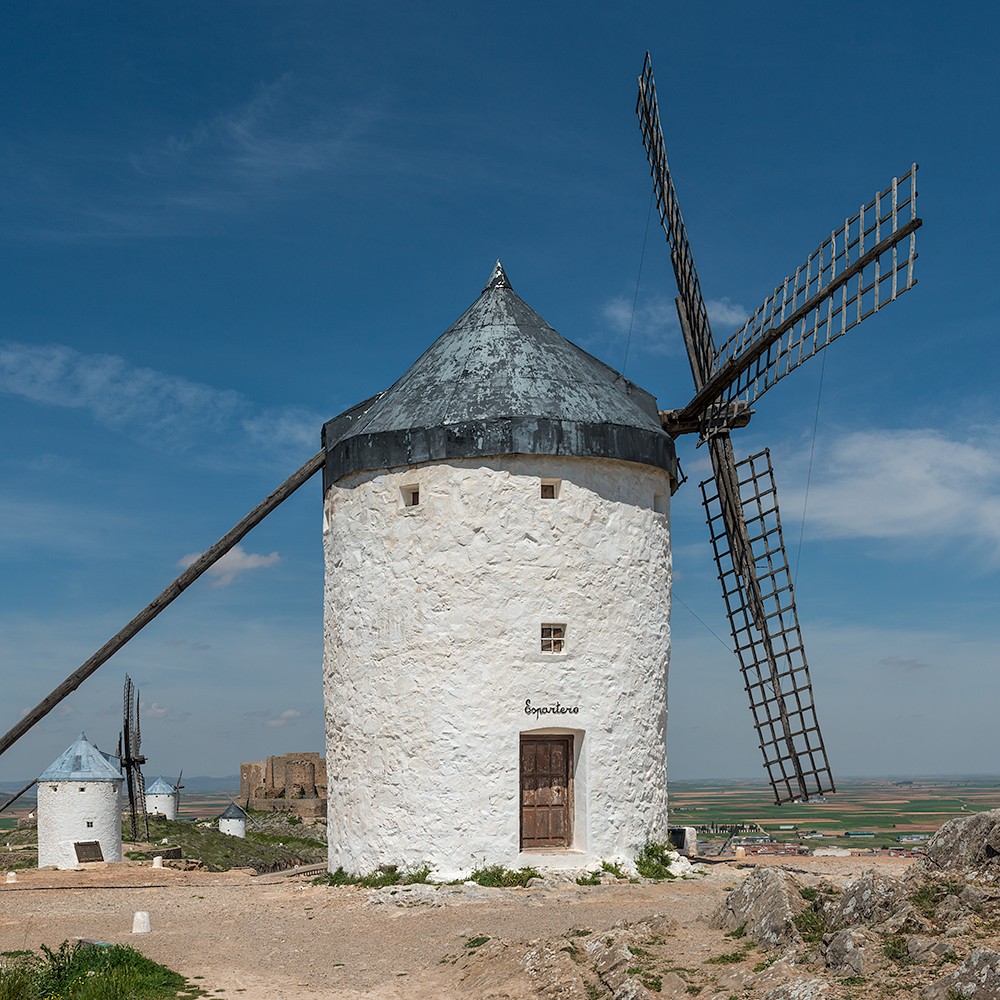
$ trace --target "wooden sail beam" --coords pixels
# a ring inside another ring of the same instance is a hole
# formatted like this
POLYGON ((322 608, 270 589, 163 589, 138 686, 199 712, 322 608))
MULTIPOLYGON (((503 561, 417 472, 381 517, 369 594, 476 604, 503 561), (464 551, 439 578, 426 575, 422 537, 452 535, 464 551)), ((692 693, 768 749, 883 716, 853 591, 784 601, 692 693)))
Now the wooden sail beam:
POLYGON ((205 572, 228 552, 271 512, 324 466, 325 451, 321 450, 254 508, 227 533, 201 555, 148 605, 4 735, 0 739, 0 756, 4 753, 63 700, 74 691, 104 663, 156 617, 205 572))

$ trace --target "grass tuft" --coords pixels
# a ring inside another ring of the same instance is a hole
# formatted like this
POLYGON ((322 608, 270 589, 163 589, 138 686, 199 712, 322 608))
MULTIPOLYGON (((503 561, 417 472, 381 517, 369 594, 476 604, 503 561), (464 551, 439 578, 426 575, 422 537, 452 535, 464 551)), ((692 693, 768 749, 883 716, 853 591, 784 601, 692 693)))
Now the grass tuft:
POLYGON ((657 880, 672 879, 676 877, 670 870, 670 855, 672 851, 669 845, 655 842, 647 841, 636 857, 636 867, 641 877, 657 880))

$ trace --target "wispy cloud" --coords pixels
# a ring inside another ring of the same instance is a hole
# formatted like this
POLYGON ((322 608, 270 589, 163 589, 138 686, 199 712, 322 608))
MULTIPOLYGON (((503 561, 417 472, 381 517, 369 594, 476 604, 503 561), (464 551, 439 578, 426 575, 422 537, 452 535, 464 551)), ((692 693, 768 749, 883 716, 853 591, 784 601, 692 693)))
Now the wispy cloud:
MULTIPOLYGON (((646 296, 636 306, 633 315, 633 298, 619 295, 604 304, 600 315, 610 331, 618 339, 631 335, 632 347, 652 354, 671 355, 683 355, 684 347, 673 299, 665 296, 646 296)), ((746 319, 747 310, 725 298, 706 302, 709 319, 720 335, 727 334, 746 319)))
POLYGON ((276 728, 285 726, 289 722, 302 717, 302 713, 293 709, 286 709, 276 716, 265 721, 266 727, 276 728))
POLYGON ((326 179, 336 168, 356 162, 362 155, 364 138, 377 115, 369 106, 320 106, 300 91, 293 76, 286 75, 261 85, 247 101, 194 124, 187 131, 151 138, 136 149, 95 146, 89 137, 64 135, 47 150, 7 148, 2 162, 9 201, 16 191, 21 216, 30 220, 24 224, 22 236, 38 239, 87 242, 180 235, 202 231, 218 218, 260 209, 275 202, 305 196, 308 177, 326 179))
POLYGON ((57 344, 41 346, 6 341, 0 344, 0 393, 45 405, 81 410, 97 423, 168 452, 195 450, 218 452, 223 446, 230 455, 242 444, 258 453, 275 456, 300 455, 317 446, 321 417, 300 407, 273 408, 258 412, 242 394, 135 365, 116 355, 84 354, 70 347, 57 344))
MULTIPOLYGON (((281 558, 277 551, 266 555, 247 552, 238 544, 207 570, 207 575, 213 579, 212 587, 226 587, 233 583, 246 572, 271 566, 279 562, 281 558)), ((183 568, 190 566, 202 553, 196 552, 184 556, 178 561, 177 566, 183 568)))
MULTIPOLYGON (((821 440, 808 497, 807 520, 810 532, 828 538, 866 538, 914 542, 916 552, 926 553, 927 548, 962 543, 994 565, 1000 563, 1000 446, 990 434, 979 438, 950 436, 936 429, 904 430, 875 429, 838 435, 826 446, 821 440)), ((802 509, 804 486, 782 494, 782 505, 787 509, 802 509)))
POLYGON ((930 665, 917 659, 907 658, 903 658, 894 655, 883 658, 878 661, 878 665, 893 670, 912 671, 928 669, 930 665))
POLYGON ((303 713, 297 710, 289 708, 282 711, 267 711, 257 710, 244 713, 244 717, 248 720, 261 723, 268 728, 281 728, 294 721, 303 718, 303 713))

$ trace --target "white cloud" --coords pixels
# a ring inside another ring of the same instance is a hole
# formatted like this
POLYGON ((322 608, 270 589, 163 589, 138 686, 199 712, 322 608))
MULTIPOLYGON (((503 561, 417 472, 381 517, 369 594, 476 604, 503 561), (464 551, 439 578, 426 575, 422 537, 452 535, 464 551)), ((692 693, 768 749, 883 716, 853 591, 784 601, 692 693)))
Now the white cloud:
POLYGON ((170 713, 170 708, 155 702, 149 705, 142 705, 141 710, 141 715, 148 718, 161 719, 167 717, 170 713))
POLYGON ((217 456, 221 448, 231 461, 241 445, 258 463, 261 456, 301 455, 318 447, 322 416, 297 406, 272 408, 255 413, 252 404, 240 393, 134 365, 120 356, 83 353, 61 344, 40 346, 5 341, 0 344, 0 393, 39 404, 81 410, 97 424, 167 451, 189 450, 210 451, 217 456))
POLYGON ((924 662, 910 658, 902 658, 896 655, 892 655, 878 660, 878 666, 884 666, 890 669, 908 671, 927 669, 930 665, 924 662))
POLYGON ((265 721, 265 726, 272 728, 284 727, 288 722, 302 717, 302 713, 293 709, 287 709, 277 715, 270 718, 265 721))
MULTIPOLYGON (((631 343, 636 349, 655 354, 683 354, 685 350, 673 299, 660 295, 646 296, 637 304, 633 316, 633 301, 632 297, 618 296, 608 301, 601 309, 601 315, 613 333, 621 337, 627 336, 631 327, 631 343)), ((716 329, 716 342, 727 336, 745 320, 747 310, 725 298, 720 300, 707 300, 706 307, 710 321, 716 329)))
MULTIPOLYGON (((962 541, 994 563, 1000 563, 1000 446, 987 434, 982 439, 951 437, 935 429, 914 430, 869 430, 838 435, 828 444, 820 441, 808 496, 807 521, 810 533, 829 538, 869 538, 915 542, 918 551, 962 541)), ((804 486, 782 493, 782 507, 787 510, 802 510, 804 486)))
POLYGON ((99 425, 138 434, 144 438, 157 438, 167 445, 183 443, 194 435, 221 431, 239 414, 249 408, 247 402, 238 394, 131 364, 119 356, 98 354, 85 355, 65 345, 37 346, 12 342, 0 344, 0 392, 38 403, 86 411, 99 425))
POLYGON ((311 180, 325 186, 336 169, 374 158, 366 137, 378 114, 369 103, 336 106, 334 102, 314 103, 289 74, 259 86, 247 101, 205 118, 178 134, 150 136, 142 145, 127 149, 96 144, 87 136, 63 136, 46 149, 37 145, 7 157, 12 178, 3 196, 13 210, 29 211, 32 221, 24 226, 24 235, 37 239, 79 242, 167 237, 202 232, 223 217, 256 212, 271 204, 309 196, 311 180), (86 191, 79 189, 81 175, 87 179, 86 191), (16 204, 12 192, 22 195, 16 204))
MULTIPOLYGON (((207 570, 206 574, 213 579, 213 587, 225 587, 231 585, 244 573, 251 570, 269 567, 279 562, 281 558, 277 551, 266 555, 247 552, 242 546, 236 545, 207 570)), ((185 569, 203 554, 199 551, 183 556, 176 565, 185 569)))

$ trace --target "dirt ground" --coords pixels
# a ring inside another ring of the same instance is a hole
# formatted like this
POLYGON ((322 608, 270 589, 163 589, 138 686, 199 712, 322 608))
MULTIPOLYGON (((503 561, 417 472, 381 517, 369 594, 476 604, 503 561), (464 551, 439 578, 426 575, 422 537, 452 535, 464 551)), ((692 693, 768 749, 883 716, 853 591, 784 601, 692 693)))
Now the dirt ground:
MULTIPOLYGON (((526 889, 485 889, 478 886, 373 890, 312 885, 307 877, 255 876, 245 870, 216 874, 157 869, 133 862, 82 871, 20 871, 14 884, 0 883, 0 951, 37 948, 77 937, 131 945, 188 977, 213 996, 249 1000, 347 1000, 351 998, 488 998, 586 995, 566 979, 563 989, 556 965, 573 957, 575 942, 608 934, 617 922, 649 922, 669 937, 670 955, 682 971, 719 969, 704 962, 733 946, 704 919, 756 865, 777 864, 797 872, 807 881, 825 877, 837 885, 872 867, 899 878, 911 863, 907 858, 809 858, 755 858, 707 866, 703 876, 660 883, 579 886, 572 882, 549 883, 526 889), (130 933, 135 911, 150 911, 152 931, 141 936, 130 933)), ((727 995, 725 979, 713 975, 702 982, 703 997, 727 995)))

